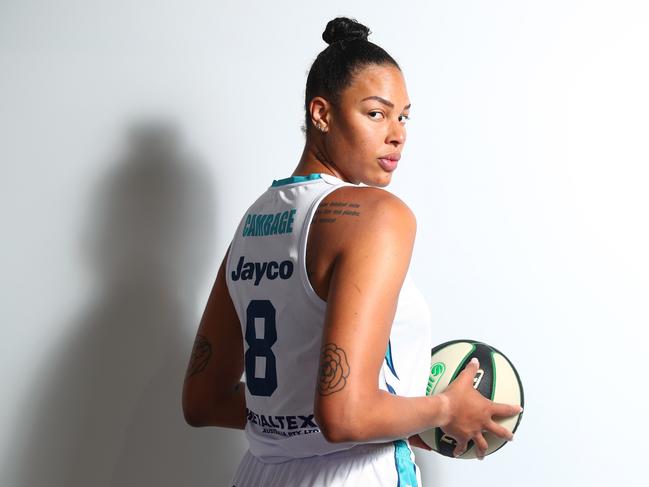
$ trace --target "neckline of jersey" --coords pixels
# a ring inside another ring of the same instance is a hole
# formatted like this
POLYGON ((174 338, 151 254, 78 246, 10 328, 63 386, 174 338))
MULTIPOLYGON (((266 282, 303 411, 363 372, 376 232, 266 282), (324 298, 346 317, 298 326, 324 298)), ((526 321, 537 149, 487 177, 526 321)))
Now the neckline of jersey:
POLYGON ((313 180, 322 179, 322 173, 312 173, 305 176, 293 176, 277 180, 273 180, 271 187, 278 187, 287 185, 292 184, 308 182, 313 180))

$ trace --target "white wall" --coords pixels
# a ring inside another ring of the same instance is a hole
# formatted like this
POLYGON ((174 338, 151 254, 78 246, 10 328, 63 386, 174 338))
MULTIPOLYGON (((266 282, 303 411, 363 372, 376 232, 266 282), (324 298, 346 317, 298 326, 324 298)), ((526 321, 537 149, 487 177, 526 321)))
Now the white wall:
POLYGON ((372 39, 392 53, 404 68, 413 105, 407 148, 392 188, 415 209, 420 224, 412 271, 432 307, 436 342, 464 336, 483 340, 505 351, 517 366, 525 384, 526 412, 515 442, 483 462, 454 461, 431 454, 418 454, 426 485, 451 486, 478 480, 484 485, 640 485, 644 476, 642 451, 647 434, 644 349, 649 321, 648 195, 649 7, 642 1, 521 0, 406 2, 282 2, 4 0, 0 5, 0 130, 2 250, 0 480, 2 486, 225 485, 245 447, 241 432, 191 428, 183 424, 179 401, 184 369, 195 330, 222 255, 243 209, 275 178, 289 176, 302 150, 301 110, 306 70, 324 44, 319 37, 328 19, 341 14, 356 17, 373 29, 372 39))

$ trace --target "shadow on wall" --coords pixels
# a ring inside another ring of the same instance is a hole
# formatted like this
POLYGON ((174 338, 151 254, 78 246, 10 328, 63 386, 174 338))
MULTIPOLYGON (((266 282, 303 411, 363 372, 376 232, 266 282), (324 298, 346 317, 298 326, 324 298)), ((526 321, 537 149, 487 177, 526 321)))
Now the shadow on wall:
POLYGON ((214 249, 214 192, 205 166, 183 154, 178 130, 171 123, 151 121, 134 125, 129 132, 127 154, 116 164, 97 190, 98 197, 89 212, 86 250, 97 282, 95 297, 65 329, 73 330, 52 351, 33 387, 29 403, 23 406, 23 424, 16 427, 13 469, 17 487, 60 487, 226 485, 245 448, 243 432, 213 428, 194 429, 185 424, 180 404, 184 374, 200 316, 196 316, 196 292, 206 272, 214 279, 217 269, 205 269, 214 249))

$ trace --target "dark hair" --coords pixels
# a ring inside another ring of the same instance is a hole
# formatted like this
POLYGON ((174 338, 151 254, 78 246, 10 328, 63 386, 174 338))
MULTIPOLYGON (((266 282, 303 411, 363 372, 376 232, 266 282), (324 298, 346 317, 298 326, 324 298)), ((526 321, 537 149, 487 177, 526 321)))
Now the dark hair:
POLYGON ((312 65, 307 78, 305 94, 305 133, 310 130, 310 122, 309 103, 315 96, 322 96, 334 104, 338 102, 340 94, 351 82, 355 73, 368 65, 392 65, 400 69, 396 61, 383 49, 367 40, 370 30, 355 20, 344 17, 338 17, 328 22, 321 38, 330 45, 319 53, 312 65))

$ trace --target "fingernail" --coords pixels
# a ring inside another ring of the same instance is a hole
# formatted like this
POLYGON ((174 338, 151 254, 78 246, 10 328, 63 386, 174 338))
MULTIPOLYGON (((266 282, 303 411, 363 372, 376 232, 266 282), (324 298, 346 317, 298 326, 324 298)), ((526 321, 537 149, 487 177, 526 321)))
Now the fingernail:
POLYGON ((478 364, 479 362, 477 358, 475 357, 473 357, 470 362, 472 364, 478 364))
POLYGON ((522 413, 523 411, 523 407, 520 407, 520 409, 519 413, 522 413))

